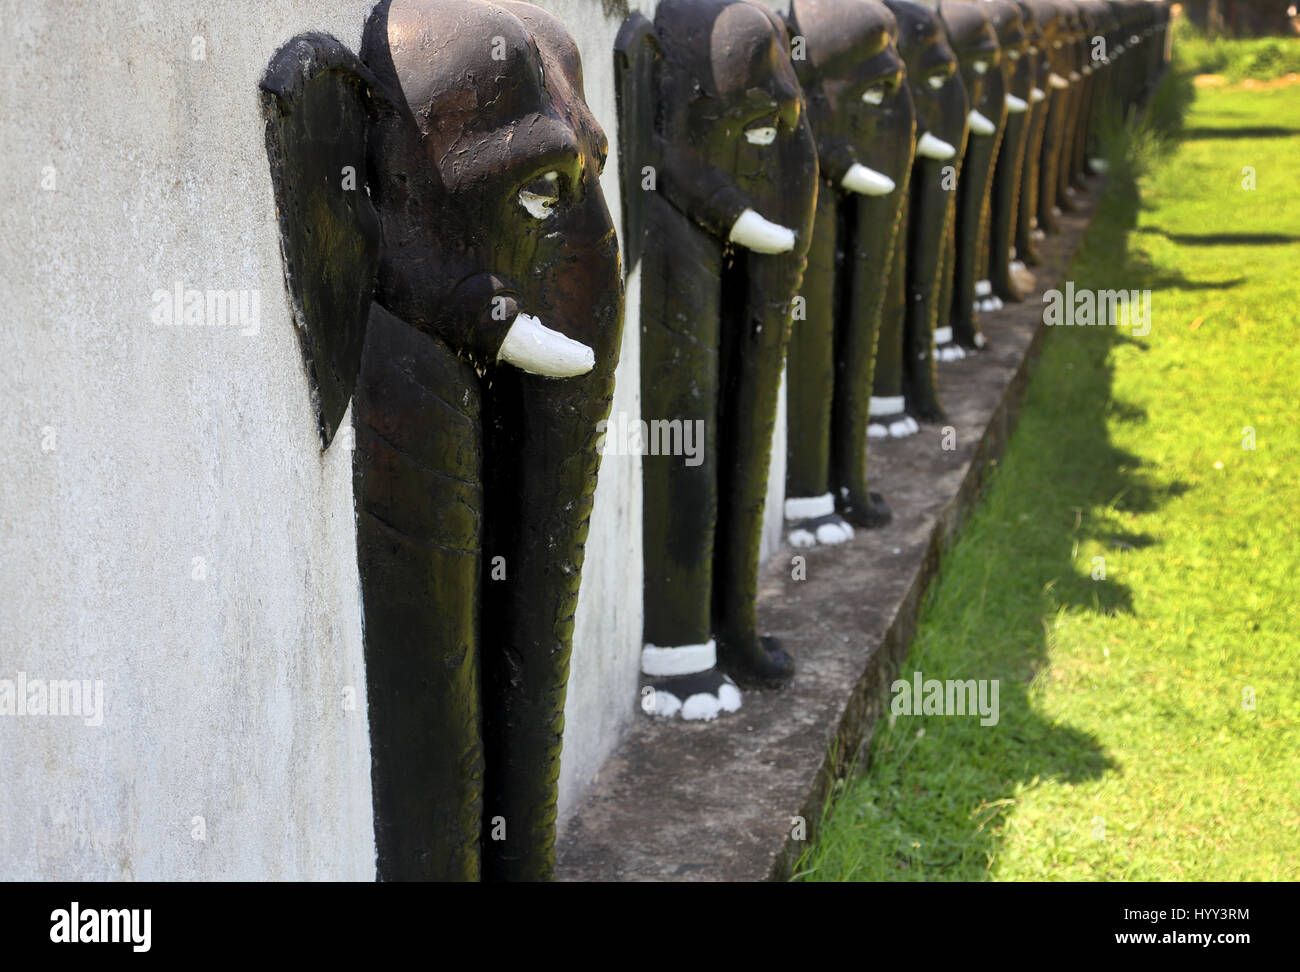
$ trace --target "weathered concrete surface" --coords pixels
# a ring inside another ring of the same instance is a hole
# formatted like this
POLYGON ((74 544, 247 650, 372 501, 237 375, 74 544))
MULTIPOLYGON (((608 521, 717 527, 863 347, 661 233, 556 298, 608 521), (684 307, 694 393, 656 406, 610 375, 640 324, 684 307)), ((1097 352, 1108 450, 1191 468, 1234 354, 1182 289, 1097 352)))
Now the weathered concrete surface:
POLYGON ((782 638, 798 659, 799 673, 785 692, 746 692, 741 712, 711 724, 663 722, 641 717, 564 824, 560 837, 558 877, 567 880, 751 880, 788 878, 803 845, 791 839, 792 816, 803 816, 812 835, 833 780, 850 769, 864 750, 913 634, 922 596, 1009 435, 1043 334, 1041 292, 1058 284, 1085 231, 1095 199, 1089 198, 1061 220, 1061 234, 1043 243, 1037 290, 1026 302, 980 318, 992 346, 974 360, 940 365, 940 392, 958 443, 952 452, 941 448, 943 426, 927 426, 915 437, 871 446, 873 488, 884 493, 894 512, 893 523, 877 531, 863 531, 847 546, 806 551, 806 580, 792 580, 792 550, 772 557, 764 569, 760 613, 766 631, 782 638))

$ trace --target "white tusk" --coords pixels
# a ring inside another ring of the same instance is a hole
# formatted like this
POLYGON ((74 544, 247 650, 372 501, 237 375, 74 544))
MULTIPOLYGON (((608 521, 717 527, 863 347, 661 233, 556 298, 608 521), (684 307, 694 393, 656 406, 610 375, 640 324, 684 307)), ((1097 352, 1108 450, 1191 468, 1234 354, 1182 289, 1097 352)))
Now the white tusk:
POLYGON ((982 75, 986 73, 988 68, 988 62, 981 60, 976 60, 973 64, 974 71, 978 74, 982 75))
POLYGON ((881 87, 871 87, 863 92, 861 98, 864 103, 872 105, 879 105, 883 103, 885 92, 881 87))
POLYGON ((590 347, 544 325, 534 316, 522 313, 516 316, 500 347, 498 359, 529 373, 558 378, 578 376, 591 371, 594 366, 594 351, 590 347))
POLYGON ((1072 83, 1078 83, 1083 77, 1076 71, 1071 70, 1069 74, 1069 81, 1072 83))
POLYGON ((1065 78, 1054 72, 1049 74, 1049 82, 1052 87, 1061 90, 1069 87, 1069 81, 1065 78))
POLYGON ((972 109, 968 114, 967 121, 972 132, 977 135, 986 136, 994 134, 997 129, 995 124, 989 119, 976 110, 972 109))
POLYGON ((950 144, 938 138, 929 132, 925 132, 917 141, 916 154, 922 157, 938 160, 947 160, 953 158, 956 154, 956 149, 950 144))
POLYGON ((794 248, 795 236, 793 230, 768 221, 752 209, 745 209, 733 224, 729 236, 730 241, 758 253, 771 254, 787 252, 794 248))
POLYGON ((1033 102, 1040 102, 1046 99, 1046 93, 1041 89, 1035 87, 1030 90, 1030 100, 1033 102))
POLYGON ((1028 103, 1024 100, 1008 92, 1005 97, 1005 102, 1007 110, 1010 114, 1024 113, 1029 107, 1028 103))
POLYGON ((854 162, 844 176, 841 185, 847 190, 869 196, 884 196, 893 192, 896 187, 895 181, 884 174, 854 162))
POLYGON ((1081 67, 1080 71, 1083 76, 1090 76, 1093 70, 1089 65, 1085 65, 1081 67))

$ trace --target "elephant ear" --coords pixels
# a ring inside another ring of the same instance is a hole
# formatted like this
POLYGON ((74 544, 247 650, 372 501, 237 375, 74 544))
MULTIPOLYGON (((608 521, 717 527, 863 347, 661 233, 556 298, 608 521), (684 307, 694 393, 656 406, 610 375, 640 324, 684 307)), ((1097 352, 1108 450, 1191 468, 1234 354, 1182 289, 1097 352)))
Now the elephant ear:
POLYGON ((380 258, 380 224, 367 187, 367 134, 379 87, 358 57, 331 36, 314 33, 296 36, 275 54, 260 85, 266 143, 278 214, 285 278, 295 325, 309 374, 323 448, 328 448, 342 419, 357 380, 368 315, 380 258))
POLYGON ((659 162, 655 148, 655 62, 659 55, 657 40, 652 23, 640 13, 631 13, 624 22, 616 38, 614 57, 625 256, 624 265, 625 274, 630 274, 640 255, 644 242, 644 209, 643 168, 647 165, 657 166, 659 162))

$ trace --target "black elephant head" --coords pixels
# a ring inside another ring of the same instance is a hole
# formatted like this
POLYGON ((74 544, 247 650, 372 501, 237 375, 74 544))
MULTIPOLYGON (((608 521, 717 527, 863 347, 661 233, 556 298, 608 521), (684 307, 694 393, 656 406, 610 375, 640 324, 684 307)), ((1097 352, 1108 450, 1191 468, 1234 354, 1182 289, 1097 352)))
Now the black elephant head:
POLYGON ((917 145, 916 152, 919 157, 945 161, 956 157, 965 132, 968 100, 957 71, 957 59, 938 18, 929 8, 909 0, 885 0, 886 5, 895 16, 898 24, 898 48, 905 65, 905 75, 915 108, 917 145))
POLYGON ((767 9, 749 0, 664 0, 657 8, 653 25, 639 14, 628 18, 617 42, 626 164, 624 183, 630 268, 642 237, 637 200, 644 198, 646 176, 659 194, 687 218, 718 239, 761 253, 788 252, 806 225, 813 194, 804 178, 816 164, 816 151, 799 84, 791 64, 785 25, 767 9))
POLYGON ((359 58, 325 34, 300 35, 277 52, 262 83, 268 152, 278 204, 286 278, 318 405, 325 445, 353 399, 357 541, 363 601, 378 869, 380 878, 548 877, 553 863, 555 788, 573 613, 597 465, 595 425, 608 409, 621 332, 622 284, 614 230, 597 180, 606 155, 605 137, 584 103, 576 47, 557 19, 530 4, 476 0, 386 0, 371 11, 359 58), (496 819, 508 821, 505 840, 480 840, 496 819))
POLYGON ((968 121, 972 135, 994 135, 998 123, 982 112, 984 89, 991 72, 999 71, 1000 55, 996 34, 985 10, 985 4, 968 2, 961 0, 941 0, 938 7, 949 42, 957 58, 958 70, 969 103, 968 121))
POLYGON ((885 195, 894 190, 903 167, 898 160, 911 154, 907 144, 915 124, 904 80, 903 63, 896 46, 897 24, 887 9, 872 0, 793 0, 787 19, 792 37, 792 60, 807 102, 808 114, 817 145, 821 178, 833 189, 869 195, 885 195), (883 169, 870 165, 873 156, 883 160, 883 169))

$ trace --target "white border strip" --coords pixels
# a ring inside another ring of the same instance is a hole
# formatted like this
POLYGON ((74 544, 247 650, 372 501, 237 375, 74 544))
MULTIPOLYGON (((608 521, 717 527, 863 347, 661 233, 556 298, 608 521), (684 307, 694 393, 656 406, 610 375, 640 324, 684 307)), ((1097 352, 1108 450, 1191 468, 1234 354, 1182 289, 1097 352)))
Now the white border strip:
POLYGON ((871 396, 869 410, 869 416, 894 415, 904 410, 905 404, 904 396, 871 396))
POLYGON ((661 647, 646 643, 643 647, 641 658, 641 672, 647 676, 661 677, 693 674, 706 671, 716 666, 716 639, 710 639, 707 643, 670 647, 661 647))
POLYGON ((784 515, 787 520, 801 520, 825 516, 834 513, 834 502, 833 495, 829 492, 820 496, 812 497, 798 497, 786 498, 784 506, 784 515))

